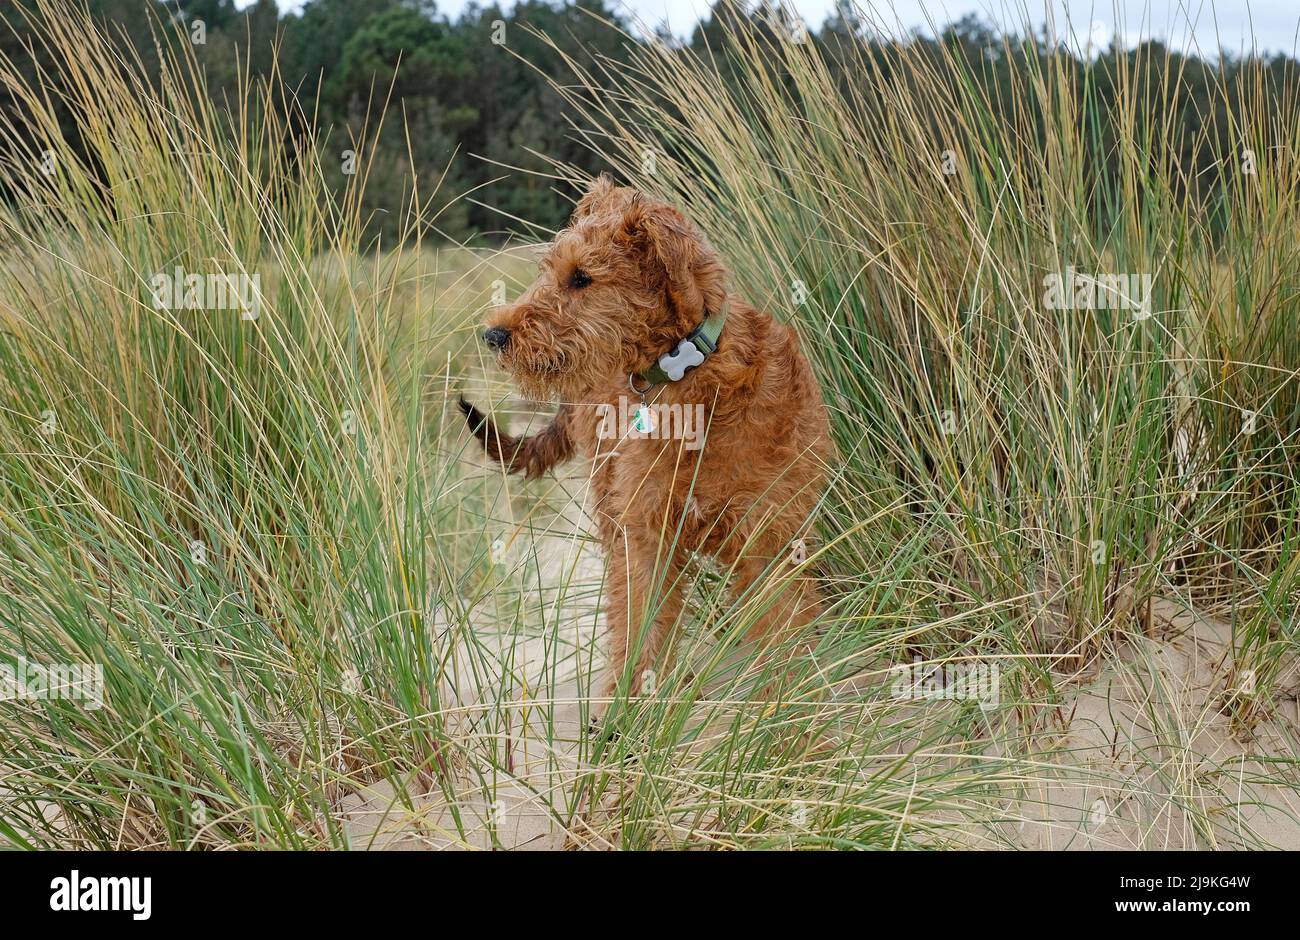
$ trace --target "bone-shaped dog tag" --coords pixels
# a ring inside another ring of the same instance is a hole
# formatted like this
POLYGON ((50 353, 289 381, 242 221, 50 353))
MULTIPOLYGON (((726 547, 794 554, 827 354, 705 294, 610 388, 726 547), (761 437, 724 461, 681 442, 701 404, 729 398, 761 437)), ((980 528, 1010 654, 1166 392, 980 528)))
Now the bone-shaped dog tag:
POLYGON ((667 376, 673 381, 679 381, 688 369, 700 365, 704 360, 704 356, 691 341, 685 339, 680 341, 676 349, 671 353, 662 355, 659 360, 659 365, 667 376))

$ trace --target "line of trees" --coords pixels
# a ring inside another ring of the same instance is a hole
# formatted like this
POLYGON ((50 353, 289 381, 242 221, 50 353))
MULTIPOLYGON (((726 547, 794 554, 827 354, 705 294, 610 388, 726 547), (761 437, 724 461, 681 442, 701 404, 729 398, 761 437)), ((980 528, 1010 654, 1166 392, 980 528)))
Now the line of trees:
MULTIPOLYGON (((416 176, 423 195, 439 178, 445 203, 431 219, 427 235, 437 240, 498 239, 506 232, 543 232, 562 223, 570 204, 545 176, 545 155, 595 172, 599 161, 571 136, 563 101, 549 87, 548 78, 565 78, 563 58, 532 33, 540 30, 581 62, 594 56, 626 61, 631 40, 605 24, 630 25, 606 0, 521 0, 509 8, 473 3, 454 19, 440 13, 433 0, 308 0, 299 12, 280 12, 274 0, 260 0, 240 11, 231 0, 85 0, 118 42, 131 46, 148 68, 156 58, 155 39, 160 31, 193 45, 207 76, 209 92, 219 104, 237 95, 241 70, 261 79, 277 74, 341 153, 373 128, 387 106, 383 133, 370 144, 373 163, 367 202, 375 234, 392 238, 402 226, 398 214, 416 176)), ((1147 67, 1183 75, 1179 119, 1192 128, 1231 104, 1232 96, 1215 92, 1215 81, 1232 80, 1234 63, 1206 63, 1147 45, 1147 67)), ((938 39, 913 41, 957 44, 968 61, 980 63, 982 81, 1001 83, 1018 62, 1004 54, 1002 36, 971 16, 949 26, 938 39)), ((658 37, 698 50, 720 50, 728 18, 748 18, 763 24, 779 23, 781 14, 737 0, 716 0, 709 15, 686 40, 658 37)), ((10 0, 0 31, 0 51, 33 77, 42 64, 24 25, 24 12, 37 6, 40 0, 10 0)), ((838 61, 836 50, 862 33, 861 25, 845 6, 807 37, 838 61)), ((1295 82, 1296 62, 1278 55, 1268 64, 1286 82, 1295 82)), ((1033 55, 1047 40, 1022 43, 1020 55, 1033 55)), ((343 186, 346 172, 340 158, 336 183, 343 186)))

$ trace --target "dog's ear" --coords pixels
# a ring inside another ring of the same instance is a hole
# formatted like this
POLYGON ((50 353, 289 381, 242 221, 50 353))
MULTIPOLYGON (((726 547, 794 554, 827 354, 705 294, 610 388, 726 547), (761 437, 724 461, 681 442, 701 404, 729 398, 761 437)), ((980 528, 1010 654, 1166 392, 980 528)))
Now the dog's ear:
POLYGON ((625 235, 642 250, 647 261, 661 278, 677 322, 673 325, 677 334, 684 334, 700 324, 707 312, 715 312, 725 300, 725 272, 715 252, 692 223, 678 210, 666 204, 651 200, 638 193, 633 196, 624 218, 625 235))
POLYGON ((606 203, 618 187, 608 173, 602 173, 591 181, 586 192, 578 202, 572 214, 571 221, 576 222, 582 218, 593 213, 606 203))

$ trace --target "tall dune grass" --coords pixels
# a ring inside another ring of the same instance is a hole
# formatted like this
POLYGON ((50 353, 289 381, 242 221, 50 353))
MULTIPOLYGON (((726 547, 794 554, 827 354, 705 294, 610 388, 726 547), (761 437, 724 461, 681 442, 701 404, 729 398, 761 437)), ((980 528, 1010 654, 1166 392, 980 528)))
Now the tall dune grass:
POLYGON ((852 596, 857 572, 888 563, 913 538, 925 545, 926 591, 999 610, 998 640, 1087 662, 1108 633, 1127 627, 1153 594, 1186 594, 1205 610, 1231 608, 1248 621, 1240 654, 1271 668, 1294 634, 1299 344, 1295 296, 1298 168, 1286 155, 1300 122, 1295 88, 1278 87, 1259 66, 1227 118, 1211 113, 1190 140, 1175 133, 1166 113, 1185 104, 1178 74, 1153 70, 1140 51, 1091 63, 1007 40, 998 55, 1021 58, 1007 100, 993 100, 976 77, 989 63, 968 61, 957 45, 842 43, 830 51, 802 41, 776 21, 774 28, 729 26, 726 46, 708 57, 653 44, 630 65, 593 72, 572 64, 581 81, 567 91, 588 122, 577 130, 629 180, 685 205, 723 250, 748 295, 797 324, 822 376, 844 464, 835 511, 826 518, 830 564, 852 596), (1153 289, 1147 309, 1051 309, 1047 277, 1072 270, 1093 276, 1150 275, 1153 289), (880 513, 881 539, 833 537, 858 527, 867 511, 880 513), (1051 613, 1054 637, 1038 635, 1031 622, 1051 613), (1212 167, 1210 179, 1187 180, 1187 164, 1212 167), (1103 110, 1096 84, 1113 84, 1113 105, 1103 110), (1114 153, 1118 172, 1100 173, 1099 160, 1114 153))
POLYGON ((0 148, 16 199, 4 212, 0 357, 2 507, 0 647, 6 662, 103 664, 106 702, 98 711, 74 699, 5 701, 0 709, 0 832, 17 845, 79 847, 311 846, 344 844, 336 809, 343 782, 415 775, 450 786, 455 763, 439 708, 448 636, 435 630, 444 571, 433 562, 430 545, 452 541, 457 505, 439 497, 457 482, 456 464, 434 447, 451 359, 445 306, 478 291, 466 265, 444 273, 418 247, 377 258, 364 255, 357 207, 367 165, 341 199, 328 193, 320 166, 354 143, 324 145, 301 118, 272 108, 277 89, 248 87, 234 114, 211 108, 189 48, 158 26, 164 62, 156 85, 123 60, 78 6, 50 2, 26 26, 60 71, 35 88, 1 62, 0 76, 17 107, 0 118, 0 148), (239 304, 184 309, 181 295, 160 305, 155 276, 177 271, 252 285, 239 304), (56 105, 70 114, 87 153, 77 156, 62 136, 56 105))
POLYGON ((0 284, 0 663, 102 663, 105 706, 67 699, 0 701, 0 838, 20 847, 368 847, 350 811, 361 800, 426 844, 507 845, 502 816, 527 809, 576 846, 900 848, 1020 842, 1016 828, 1038 810, 1074 834, 1069 787, 1132 803, 1135 824, 1175 820, 1187 845, 1269 845, 1241 817, 1242 788, 1286 814, 1298 785, 1296 736, 1274 720, 1294 671, 1297 526, 1293 165, 1261 157, 1256 178, 1233 177, 1239 145, 1264 155, 1295 138, 1293 101, 1280 108, 1263 86, 1243 103, 1220 161, 1222 205, 1181 183, 1156 112, 1137 107, 1140 70, 1122 71, 1116 121, 1100 122, 1077 63, 1060 54, 1033 59, 1009 104, 983 101, 961 77, 972 64, 920 54, 849 48, 864 82, 842 88, 815 48, 743 29, 728 38, 733 83, 723 89, 708 61, 647 45, 627 70, 583 74, 567 91, 586 113, 588 137, 626 178, 684 205, 719 244, 749 298, 797 324, 824 384, 842 457, 815 551, 830 609, 807 640, 816 650, 777 668, 740 642, 759 602, 725 599, 725 572, 698 566, 677 659, 639 700, 614 702, 617 742, 584 732, 600 564, 584 563, 583 473, 526 485, 477 468, 445 406, 461 385, 510 408, 504 383, 475 358, 472 327, 493 295, 527 274, 514 259, 429 252, 415 240, 378 255, 360 241, 365 144, 321 140, 303 115, 281 111, 282 88, 247 87, 233 115, 212 108, 187 46, 164 40, 160 81, 121 61, 76 6, 45 0, 31 28, 60 72, 32 88, 4 62, 0 77, 19 107, 0 116, 0 153, 17 199, 4 210, 0 284), (1156 602, 1170 600, 1231 623, 1221 694, 1197 703, 1196 721, 1281 729, 1267 747, 1247 742, 1240 762, 1192 754, 1196 729, 1142 644, 1156 602), (1103 668, 1164 692, 1113 747, 1132 757, 1124 772, 1077 763, 1065 729, 1075 692, 1103 668), (1043 309, 1043 276, 1065 268, 1154 274, 1153 314, 1043 309), (890 694, 897 665, 997 662, 1003 680, 997 701, 916 701, 890 694), (256 310, 160 307, 153 277, 173 269, 257 280, 256 310), (1114 191, 1100 192, 1087 156, 1102 123, 1125 158, 1114 191), (321 165, 347 146, 362 153, 361 171, 341 198, 328 191, 321 165), (83 163, 62 137, 56 93, 91 156, 83 163), (1260 419, 1242 435, 1243 409, 1260 419))
MULTIPOLYGON (((1300 341, 1296 295, 1300 170, 1289 156, 1300 131, 1297 89, 1280 83, 1263 62, 1245 63, 1239 98, 1215 85, 1216 107, 1186 133, 1168 115, 1191 104, 1180 72, 1137 51, 1094 59, 1007 39, 986 57, 970 59, 957 44, 872 42, 869 32, 829 47, 807 41, 780 18, 728 23, 724 43, 706 56, 660 43, 640 46, 630 63, 579 64, 563 90, 582 116, 573 129, 624 178, 685 208, 720 247, 745 295, 798 327, 823 383, 843 464, 823 520, 822 563, 837 603, 821 642, 834 674, 881 663, 991 659, 1001 663, 1020 732, 1042 730, 1044 716, 1137 639, 1160 632, 1151 606, 1162 599, 1231 624, 1231 650, 1208 706, 1245 734, 1292 699, 1295 689, 1300 341), (1064 310, 1050 298, 1051 277, 1069 272, 1151 278, 1147 306, 1064 310), (998 98, 979 77, 1012 58, 1021 63, 998 98)), ((1001 742, 1012 725, 980 721, 976 739, 1001 742)), ((1294 787, 1294 750, 1277 767, 1294 787)))

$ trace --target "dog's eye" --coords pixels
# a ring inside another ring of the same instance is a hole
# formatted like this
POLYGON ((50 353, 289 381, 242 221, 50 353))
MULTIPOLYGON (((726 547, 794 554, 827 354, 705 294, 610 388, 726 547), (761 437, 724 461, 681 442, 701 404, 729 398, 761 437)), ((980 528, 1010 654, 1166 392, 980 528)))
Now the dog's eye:
POLYGON ((572 273, 569 281, 570 287, 577 289, 581 289, 589 286, 592 282, 591 278, 584 270, 578 269, 572 273))

